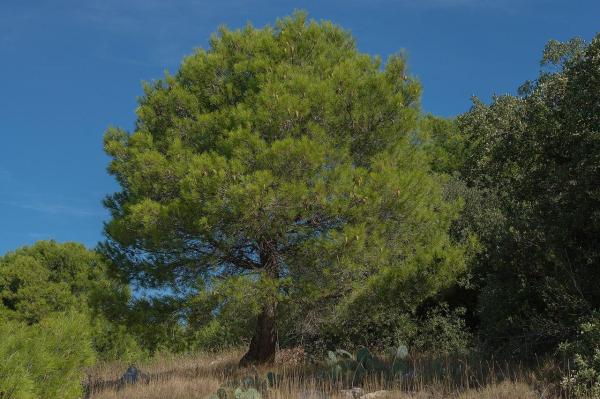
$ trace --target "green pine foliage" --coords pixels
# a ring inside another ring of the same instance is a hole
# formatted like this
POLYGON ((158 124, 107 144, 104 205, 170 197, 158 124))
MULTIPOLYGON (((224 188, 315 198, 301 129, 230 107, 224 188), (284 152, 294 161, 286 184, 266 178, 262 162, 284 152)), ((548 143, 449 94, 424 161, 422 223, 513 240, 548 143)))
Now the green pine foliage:
POLYGON ((96 354, 91 345, 91 333, 89 320, 85 316, 75 313, 58 313, 32 326, 16 321, 0 320, 0 360, 0 399, 73 399, 80 398, 82 393, 82 377, 84 368, 92 364, 96 354))
POLYGON ((68 312, 74 312, 88 316, 92 341, 101 359, 117 358, 125 355, 137 357, 142 356, 142 351, 131 336, 124 331, 124 325, 127 320, 128 310, 129 290, 125 285, 110 277, 107 263, 96 252, 88 250, 82 244, 70 243, 60 244, 53 241, 40 241, 31 246, 21 248, 0 257, 0 320, 20 322, 32 326, 37 325, 44 320, 49 320, 53 315, 68 312))
POLYGON ((461 201, 447 201, 443 194, 444 177, 431 170, 427 155, 413 140, 418 127, 420 84, 407 75, 405 58, 395 54, 386 63, 358 51, 349 33, 328 22, 307 21, 305 14, 298 13, 259 30, 251 26, 235 31, 222 28, 211 40, 209 50, 199 50, 185 59, 177 73, 146 85, 137 113, 138 119, 133 133, 112 127, 105 135, 105 150, 112 159, 108 169, 123 189, 105 200, 112 217, 106 228, 105 252, 112 255, 127 277, 146 286, 205 296, 200 287, 216 292, 223 279, 231 295, 214 301, 210 310, 202 300, 191 301, 203 309, 192 310, 191 324, 214 328, 214 320, 226 318, 228 310, 242 293, 260 291, 245 311, 250 319, 265 320, 274 307, 301 305, 300 318, 317 311, 320 324, 335 318, 337 331, 363 313, 362 323, 385 318, 390 307, 396 313, 410 313, 423 300, 449 284, 465 268, 466 244, 452 241, 447 230, 460 211, 461 201))

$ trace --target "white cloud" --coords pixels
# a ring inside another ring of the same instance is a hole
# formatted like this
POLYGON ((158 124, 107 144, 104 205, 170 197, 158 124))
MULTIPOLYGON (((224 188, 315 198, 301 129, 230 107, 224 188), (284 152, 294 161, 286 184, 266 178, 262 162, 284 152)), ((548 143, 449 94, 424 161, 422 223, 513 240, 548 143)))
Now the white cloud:
POLYGON ((50 215, 65 215, 81 217, 104 216, 103 212, 81 208, 69 205, 54 203, 38 201, 21 202, 15 201, 3 201, 2 204, 16 208, 38 212, 50 215))

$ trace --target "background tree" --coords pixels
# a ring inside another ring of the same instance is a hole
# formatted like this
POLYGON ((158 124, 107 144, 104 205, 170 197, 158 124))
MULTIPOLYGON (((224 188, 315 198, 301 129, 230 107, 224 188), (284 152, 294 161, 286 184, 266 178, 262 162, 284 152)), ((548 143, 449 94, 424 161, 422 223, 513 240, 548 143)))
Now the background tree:
POLYGON ((88 332, 92 339, 92 343, 101 359, 123 357, 127 358, 127 354, 139 356, 139 349, 134 339, 125 330, 128 314, 129 291, 127 286, 109 277, 109 266, 98 253, 89 250, 80 244, 74 243, 59 244, 54 241, 39 241, 32 246, 19 248, 0 257, 0 319, 34 325, 46 320, 68 313, 77 314, 88 321, 88 332))
MULTIPOLYGON (((329 22, 307 22, 305 14, 299 13, 259 30, 249 26, 236 32, 223 28, 211 38, 209 51, 199 50, 184 60, 178 73, 147 85, 137 112, 138 118, 133 134, 112 127, 105 135, 105 150, 113 158, 108 169, 123 189, 105 200, 113 218, 106 226, 105 252, 117 260, 123 274, 136 284, 180 296, 226 291, 205 314, 207 323, 225 314, 229 303, 245 303, 256 325, 250 345, 242 363, 272 361, 276 347, 278 307, 303 300, 302 314, 331 312, 321 306, 333 304, 343 319, 351 320, 356 311, 379 316, 392 306, 395 312, 411 312, 419 302, 453 280, 456 272, 464 267, 464 248, 452 242, 447 232, 460 204, 443 200, 442 177, 431 173, 425 154, 413 145, 419 114, 420 85, 407 75, 404 58, 393 55, 382 69, 380 60, 358 52, 350 34, 329 22)), ((207 297, 195 303, 202 308, 207 297)))
POLYGON ((499 214, 496 225, 476 229, 486 249, 475 266, 481 281, 480 307, 484 336, 492 347, 508 349, 510 354, 528 355, 555 349, 559 343, 574 338, 583 319, 600 306, 600 184, 600 38, 598 35, 589 45, 578 39, 563 43, 551 41, 546 48, 542 64, 544 69, 537 80, 523 85, 518 96, 498 96, 488 106, 476 100, 471 110, 458 119, 461 132, 466 138, 468 150, 461 172, 467 184, 478 191, 499 214))
POLYGON ((456 119, 452 118, 441 118, 430 114, 420 118, 419 135, 419 142, 422 149, 428 154, 430 161, 432 170, 436 172, 459 177, 465 161, 467 144, 465 135, 461 133, 456 119))

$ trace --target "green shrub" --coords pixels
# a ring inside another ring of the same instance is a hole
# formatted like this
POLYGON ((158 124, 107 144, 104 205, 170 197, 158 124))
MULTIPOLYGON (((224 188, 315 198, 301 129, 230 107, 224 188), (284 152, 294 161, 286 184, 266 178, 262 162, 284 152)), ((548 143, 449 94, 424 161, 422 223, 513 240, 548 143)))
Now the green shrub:
POLYGON ((418 351, 446 355, 452 353, 466 353, 472 342, 472 338, 471 334, 467 328, 464 321, 465 312, 464 308, 449 309, 447 304, 443 303, 428 311, 425 317, 419 322, 418 331, 414 338, 413 345, 418 351))
POLYGON ((80 398, 82 391, 83 368, 92 364, 95 355, 91 345, 89 322, 83 315, 73 313, 71 314, 55 314, 51 318, 43 319, 37 324, 30 326, 20 322, 4 320, 0 322, 0 360, 0 399, 61 399, 80 398))
POLYGON ((561 350, 567 355, 570 362, 568 369, 568 373, 563 379, 562 384, 565 389, 577 397, 591 397, 595 398, 600 397, 600 313, 596 313, 580 324, 580 328, 576 339, 570 342, 561 345, 561 350))
POLYGON ((128 304, 130 296, 127 286, 112 277, 109 271, 109 266, 100 254, 89 250, 81 244, 69 243, 60 244, 54 241, 39 241, 32 245, 19 248, 0 257, 0 320, 10 320, 34 325, 45 319, 49 320, 56 313, 78 312, 94 322, 85 328, 92 333, 93 345, 101 359, 108 360, 119 358, 126 360, 133 360, 141 355, 138 343, 124 330, 130 311, 128 304))
POLYGON ((129 363, 131 363, 148 358, 148 351, 144 350, 132 334, 128 332, 126 327, 122 325, 112 323, 102 318, 93 323, 92 344, 99 360, 107 361, 108 360, 119 360, 129 363))
POLYGON ((27 342, 24 325, 20 323, 10 323, 3 320, 0 324, 0 357, 2 360, 0 363, 0 398, 5 399, 26 399, 35 398, 34 391, 34 381, 30 377, 27 368, 28 361, 27 357, 28 353, 27 342))

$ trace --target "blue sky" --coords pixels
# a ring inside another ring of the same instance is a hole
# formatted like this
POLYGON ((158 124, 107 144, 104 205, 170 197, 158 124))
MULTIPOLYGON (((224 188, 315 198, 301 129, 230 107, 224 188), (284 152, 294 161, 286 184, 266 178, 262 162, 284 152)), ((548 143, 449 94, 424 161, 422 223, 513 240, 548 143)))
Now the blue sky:
POLYGON ((205 47, 210 34, 221 24, 237 29, 250 20, 256 26, 262 26, 299 8, 307 10, 312 18, 332 20, 353 32, 361 51, 384 56, 405 49, 408 54, 412 73, 420 78, 424 86, 423 108, 427 111, 446 116, 456 115, 468 109, 473 94, 485 99, 494 93, 513 93, 520 83, 537 75, 542 48, 548 39, 564 40, 577 35, 589 40, 600 28, 600 0, 323 0, 319 1, 211 0, 0 0, 0 254, 40 239, 54 238, 59 241, 79 241, 91 247, 102 238, 102 223, 108 217, 101 204, 102 197, 118 188, 106 171, 107 158, 102 151, 102 134, 109 125, 132 129, 137 98, 141 93, 141 81, 162 77, 164 70, 175 71, 182 57, 198 47, 205 47))

